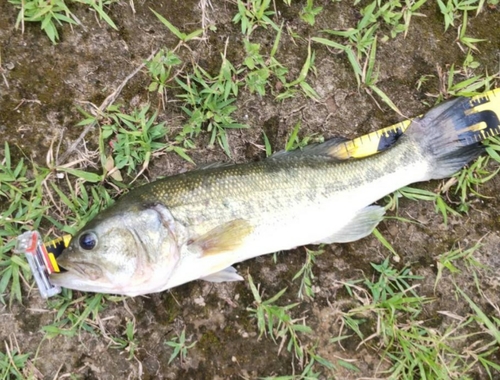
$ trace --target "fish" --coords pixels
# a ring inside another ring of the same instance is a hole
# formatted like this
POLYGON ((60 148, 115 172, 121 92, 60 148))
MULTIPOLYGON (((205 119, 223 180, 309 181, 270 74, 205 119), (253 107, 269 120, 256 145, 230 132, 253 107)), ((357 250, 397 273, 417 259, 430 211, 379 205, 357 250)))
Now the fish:
POLYGON ((119 294, 135 296, 159 292, 196 280, 219 282, 243 280, 232 265, 255 257, 310 244, 349 243, 368 236, 384 217, 385 207, 373 204, 388 194, 412 183, 450 177, 485 150, 481 141, 487 134, 484 130, 499 131, 498 115, 485 112, 473 113, 470 98, 459 97, 435 107, 424 115, 413 119, 407 129, 374 154, 361 158, 351 157, 346 150, 346 139, 335 138, 294 151, 277 153, 263 160, 238 164, 214 165, 160 179, 131 190, 85 225, 56 260, 63 271, 49 275, 55 285, 82 291, 119 294))

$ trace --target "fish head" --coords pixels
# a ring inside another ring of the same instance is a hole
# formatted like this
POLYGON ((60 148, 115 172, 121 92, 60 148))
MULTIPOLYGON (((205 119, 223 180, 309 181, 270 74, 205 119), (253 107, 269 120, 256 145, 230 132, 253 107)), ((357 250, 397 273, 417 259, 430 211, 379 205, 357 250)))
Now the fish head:
POLYGON ((171 228, 171 220, 164 220, 171 215, 164 207, 153 207, 115 212, 116 208, 112 208, 99 215, 78 232, 72 239, 69 245, 57 259, 57 263, 64 270, 50 275, 51 282, 57 285, 75 290, 128 295, 132 296, 164 290, 165 286, 179 261, 180 256, 176 238, 171 228))

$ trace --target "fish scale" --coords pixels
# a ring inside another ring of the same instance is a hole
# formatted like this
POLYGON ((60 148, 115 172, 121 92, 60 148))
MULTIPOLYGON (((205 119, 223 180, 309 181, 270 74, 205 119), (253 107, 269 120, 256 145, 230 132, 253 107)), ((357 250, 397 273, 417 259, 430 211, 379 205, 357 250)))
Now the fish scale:
POLYGON ((393 174, 394 190, 414 180, 424 180, 414 174, 409 180, 404 174, 405 168, 420 166, 419 172, 424 173, 428 165, 421 153, 418 144, 406 135, 396 146, 374 157, 356 160, 338 162, 327 157, 312 155, 292 155, 230 167, 225 166, 186 173, 156 181, 150 188, 144 187, 132 191, 122 198, 118 206, 127 208, 136 204, 146 205, 159 203, 168 208, 175 220, 188 229, 191 237, 196 238, 208 233, 218 226, 236 219, 245 219, 255 228, 245 239, 246 243, 238 250, 231 252, 233 258, 225 262, 228 266, 236 262, 246 260, 262 250, 273 250, 286 249, 324 239, 331 235, 332 230, 324 227, 331 223, 333 229, 342 227, 350 221, 357 211, 386 195, 387 187, 376 182, 393 174), (336 224, 329 222, 335 212, 346 216, 336 224), (279 242, 286 237, 286 243, 279 242))

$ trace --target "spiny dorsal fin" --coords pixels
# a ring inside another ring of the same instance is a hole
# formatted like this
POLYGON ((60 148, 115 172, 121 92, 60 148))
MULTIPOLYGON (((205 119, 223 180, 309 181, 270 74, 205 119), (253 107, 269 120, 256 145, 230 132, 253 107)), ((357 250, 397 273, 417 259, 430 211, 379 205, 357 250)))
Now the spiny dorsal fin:
POLYGON ((214 228, 208 232, 192 241, 189 245, 189 247, 201 250, 202 256, 216 255, 222 253, 233 251, 240 247, 243 243, 244 239, 253 231, 253 227, 246 220, 240 219, 236 219, 214 228))
POLYGON ((292 151, 281 151, 270 157, 272 159, 286 159, 291 157, 306 156, 330 160, 334 162, 342 161, 350 159, 357 159, 367 157, 381 152, 393 146, 403 133, 403 129, 397 129, 392 127, 388 127, 356 138, 351 140, 340 137, 330 139, 323 143, 310 145, 303 148, 292 151))
POLYGON ((290 157, 305 156, 311 156, 315 157, 320 158, 330 159, 335 161, 339 161, 345 158, 337 154, 337 152, 342 151, 342 146, 349 140, 345 138, 341 137, 336 137, 328 140, 323 143, 311 144, 302 148, 291 151, 280 151, 269 157, 269 159, 274 159, 278 160, 292 158, 290 157))
POLYGON ((198 171, 218 168, 230 166, 234 165, 234 163, 228 162, 211 162, 213 163, 209 163, 197 165, 197 166, 194 170, 198 171))

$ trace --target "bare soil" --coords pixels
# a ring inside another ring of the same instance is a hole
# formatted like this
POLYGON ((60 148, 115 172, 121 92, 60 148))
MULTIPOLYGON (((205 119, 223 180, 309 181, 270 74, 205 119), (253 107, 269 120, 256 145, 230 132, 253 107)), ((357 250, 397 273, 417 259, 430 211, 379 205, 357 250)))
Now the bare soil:
MULTIPOLYGON (((194 282, 161 294, 132 298, 118 303, 108 302, 100 317, 102 329, 110 335, 119 336, 124 332, 126 321, 135 318, 138 349, 132 361, 120 350, 111 348, 105 336, 82 331, 78 336, 44 339, 40 328, 53 322, 55 314, 34 290, 27 294, 22 304, 1 310, 0 329, 1 346, 15 335, 22 352, 38 353, 32 363, 38 378, 61 378, 70 374, 79 379, 237 379, 292 374, 297 364, 285 350, 278 355, 278 347, 270 338, 258 337, 256 324, 246 309, 252 305, 253 297, 246 282, 218 284, 194 282), (189 342, 198 342, 183 364, 178 359, 167 365, 172 349, 165 344, 184 329, 189 342)), ((190 31, 200 27, 202 14, 197 1, 135 1, 135 14, 127 2, 115 3, 108 11, 120 30, 114 30, 96 18, 95 13, 79 6, 71 8, 85 27, 60 26, 61 41, 53 46, 37 24, 26 24, 24 35, 14 28, 17 12, 7 1, 0 2, 0 34, 1 72, 6 80, 0 79, 0 142, 8 141, 17 160, 24 155, 43 165, 49 145, 61 142, 60 153, 64 152, 82 130, 74 125, 82 118, 77 109, 91 103, 98 105, 155 49, 176 46, 177 40, 149 11, 150 6, 183 30, 190 31)), ((301 96, 279 103, 269 95, 262 97, 242 91, 238 101, 236 120, 250 124, 250 129, 229 131, 229 142, 235 162, 264 158, 262 131, 266 132, 274 149, 282 149, 294 125, 302 121, 301 137, 315 132, 325 138, 337 135, 354 137, 399 121, 400 117, 379 101, 381 109, 365 91, 359 91, 346 55, 335 53, 318 44, 313 44, 317 77, 309 76, 308 81, 321 97, 320 103, 301 96)), ((466 316, 470 311, 467 304, 457 298, 448 275, 444 276, 435 292, 436 256, 457 247, 468 248, 481 241, 476 258, 491 269, 480 272, 480 281, 488 297, 498 305, 500 301, 500 238, 499 199, 500 179, 496 177, 479 189, 487 198, 472 197, 471 211, 459 217, 451 216, 447 227, 431 203, 400 200, 399 216, 421 222, 417 224, 390 220, 384 221, 379 228, 401 257, 398 267, 411 266, 413 274, 425 276, 417 293, 437 299, 425 309, 427 323, 437 329, 445 329, 451 320, 438 312, 443 310, 466 316)), ((340 311, 348 309, 354 302, 338 282, 374 275, 370 262, 380 262, 390 254, 374 236, 350 244, 328 246, 318 260, 314 270, 317 293, 314 300, 301 302, 294 314, 307 316, 307 324, 315 331, 307 341, 318 344, 320 354, 335 363, 338 357, 350 360, 362 371, 357 373, 340 368, 334 373, 324 372, 323 378, 351 379, 375 377, 381 353, 358 346, 360 340, 354 337, 340 346, 328 342, 340 332, 340 311)), ((430 2, 421 11, 427 17, 414 17, 406 38, 402 35, 379 45, 377 60, 380 70, 379 85, 407 116, 417 115, 429 109, 427 93, 439 93, 438 69, 445 71, 453 64, 460 67, 466 55, 455 42, 458 31, 452 28, 445 33, 438 7, 430 2), (421 75, 435 75, 418 90, 416 84, 421 75)), ((205 40, 190 42, 192 53, 184 49, 185 61, 193 59, 210 72, 217 73, 220 63, 220 53, 229 39, 227 57, 235 66, 244 60, 243 39, 239 26, 230 22, 238 7, 229 1, 213 1, 207 13, 217 31, 208 31, 205 40)), ((240 263, 237 268, 241 274, 250 273, 268 297, 288 286, 282 304, 296 302, 299 283, 291 280, 304 262, 304 248, 278 254, 276 264, 271 255, 240 263)), ((305 38, 319 35, 319 30, 353 27, 361 17, 350 2, 317 1, 324 9, 313 28, 299 19, 298 14, 306 1, 297 1, 290 8, 277 1, 280 22, 305 38)), ((500 48, 500 9, 487 7, 477 18, 471 16, 468 35, 486 40, 474 55, 484 73, 498 73, 500 48)), ((277 59, 291 70, 290 78, 297 76, 306 57, 308 42, 283 33, 277 59)), ((147 91, 148 75, 143 72, 134 77, 122 91, 119 101, 128 108, 149 100, 156 105, 159 100, 147 91)), ((178 172, 193 167, 172 154, 155 159, 148 173, 149 178, 178 172)), ((207 137, 202 137, 191 155, 196 163, 229 160, 220 148, 206 149, 207 137)), ((485 311, 494 311, 477 293, 471 274, 463 267, 463 273, 454 279, 485 311)), ((173 96, 160 116, 173 130, 182 124, 182 114, 173 96)), ((254 32, 251 38, 269 49, 274 41, 274 31, 262 29, 254 32)), ((90 149, 96 148, 96 134, 89 134, 85 142, 90 149)), ((420 187, 433 190, 441 184, 432 181, 420 187)), ((477 372, 477 378, 484 378, 485 373, 477 372)), ((500 363, 499 354, 491 360, 500 363)))

